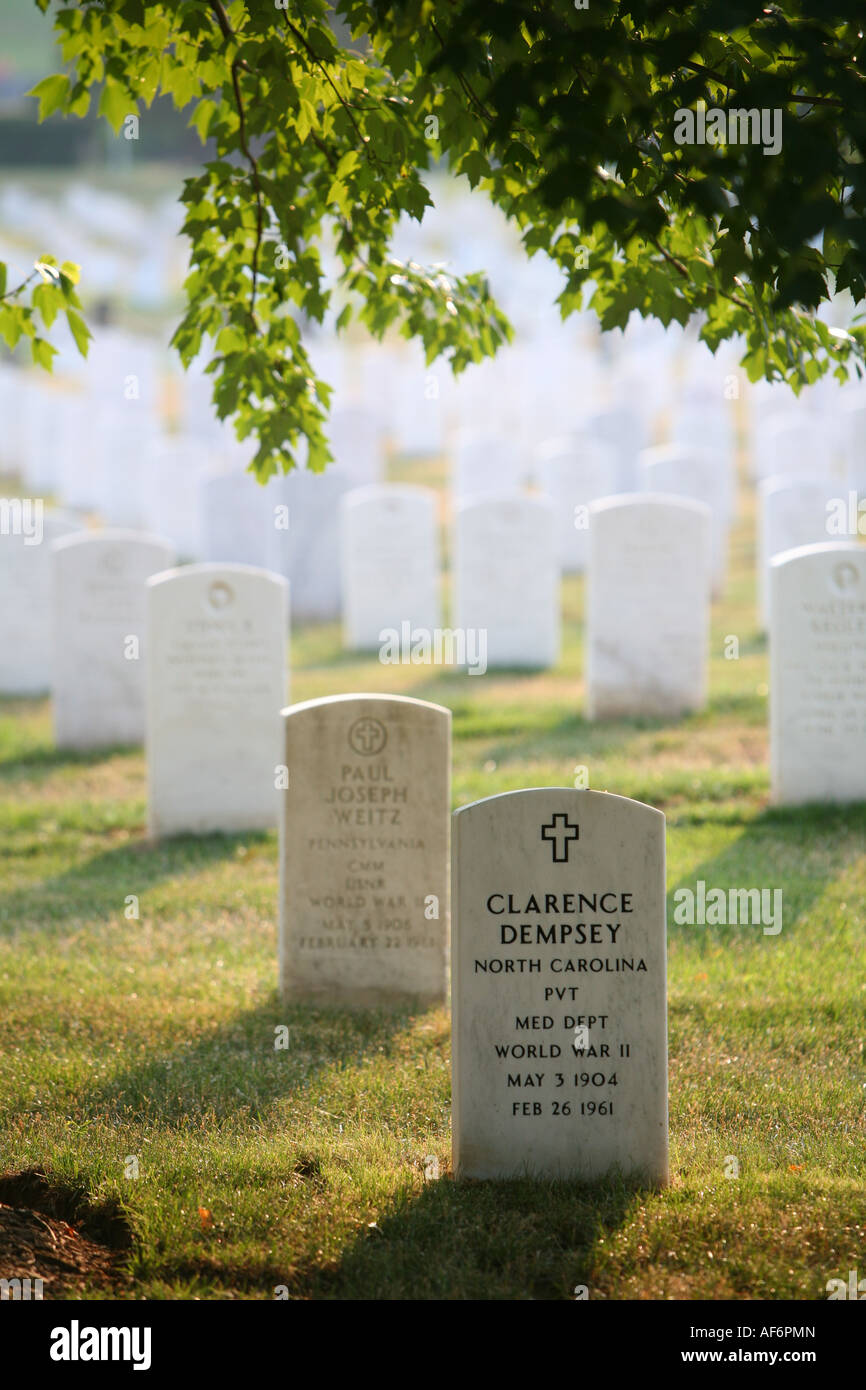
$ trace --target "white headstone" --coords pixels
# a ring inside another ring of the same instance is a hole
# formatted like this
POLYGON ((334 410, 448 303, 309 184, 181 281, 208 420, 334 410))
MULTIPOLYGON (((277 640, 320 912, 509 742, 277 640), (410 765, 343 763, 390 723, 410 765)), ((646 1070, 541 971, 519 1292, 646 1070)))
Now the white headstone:
POLYGON ((560 439, 555 439, 539 447, 535 456, 535 475, 538 485, 555 505, 558 540, 558 556, 562 571, 568 573, 581 572, 586 568, 588 549, 589 503, 616 491, 619 472, 618 461, 614 450, 607 445, 582 442, 576 435, 560 439))
POLYGON ((51 686, 53 661, 52 565, 51 542, 81 530, 80 521, 42 510, 42 499, 0 498, 2 521, 0 528, 0 693, 19 695, 46 692, 51 686))
POLYGON ((187 436, 166 436, 153 446, 146 460, 144 509, 151 527, 170 538, 181 558, 198 560, 202 553, 202 540, 200 502, 201 483, 214 466, 214 448, 193 441, 187 436))
POLYGON ((509 436, 488 435, 465 429, 458 432, 453 451, 453 488, 455 499, 467 499, 482 496, 496 496, 521 489, 531 468, 531 459, 524 455, 518 444, 509 436))
POLYGON ((706 697, 706 672, 708 652, 710 511, 703 503, 663 495, 635 494, 598 501, 591 509, 586 631, 586 684, 589 719, 624 718, 634 716, 666 717, 702 707, 706 697))
POLYGON ((544 668, 558 660, 560 641, 559 566, 556 539, 556 515, 553 503, 547 497, 513 494, 469 499, 455 509, 453 610, 455 627, 463 633, 486 633, 487 663, 493 667, 544 668))
POLYGON ((758 480, 782 475, 817 478, 832 477, 833 453, 826 428, 817 412, 791 406, 759 422, 753 445, 754 471, 758 480))
POLYGON ((383 427, 379 418, 361 407, 346 406, 333 411, 328 420, 326 428, 334 465, 348 476, 355 487, 379 483, 383 477, 385 456, 383 427))
POLYGON ((778 554, 770 563, 770 751, 772 799, 779 803, 866 801, 866 547, 852 541, 813 545, 778 554))
POLYGON ((143 742, 145 721, 144 706, 146 649, 145 618, 145 585, 149 577, 174 562, 174 554, 168 541, 145 533, 118 529, 71 534, 52 543, 54 632, 53 691, 55 737, 58 748, 84 749, 143 742))
POLYGON ((245 564, 279 571, 279 550, 281 537, 288 534, 288 513, 286 517, 287 526, 280 535, 277 530, 280 520, 280 509, 288 507, 288 487, 285 475, 277 475, 262 485, 249 470, 233 468, 208 475, 201 483, 200 506, 203 554, 206 561, 245 564))
POLYGON ((440 625, 439 566, 435 492, 425 488, 392 484, 352 490, 341 498, 341 569, 343 593, 344 645, 351 650, 373 650, 381 647, 385 630, 401 634, 405 623, 429 633, 440 625))
POLYGON ((615 1173, 665 1184, 668 1176, 665 876, 664 814, 642 803, 602 792, 552 788, 516 791, 488 798, 457 810, 452 818, 453 964, 453 1165, 457 1176, 482 1179, 523 1177, 592 1180, 615 1173))
POLYGON ((439 1003, 446 995, 449 921, 448 884, 448 826, 450 758, 450 710, 420 700, 367 694, 338 696, 307 702, 286 710, 284 759, 289 783, 282 795, 280 822, 280 975, 283 998, 308 998, 327 1005, 374 1005, 402 998, 439 1003))
POLYGON ((277 823, 279 799, 279 768, 282 763, 280 713, 287 689, 287 583, 278 575, 252 567, 225 564, 198 564, 156 575, 147 585, 149 659, 147 685, 147 746, 150 834, 154 837, 269 828, 277 823))
POLYGON ((617 474, 615 483, 610 489, 611 493, 632 491, 638 487, 637 470, 638 455, 644 444, 644 427, 638 410, 621 402, 617 405, 607 407, 588 413, 581 421, 581 432, 590 440, 614 449, 617 460, 617 474))
POLYGON ((763 628, 767 627, 769 615, 768 580, 770 563, 775 556, 787 550, 828 541, 828 518, 827 503, 840 491, 827 481, 785 476, 774 476, 764 480, 758 488, 758 562, 757 583, 760 618, 763 628))
POLYGON ((638 458, 641 490, 651 493, 688 497, 708 505, 711 515, 711 564, 712 592, 719 596, 724 588, 727 569, 729 506, 732 491, 730 477, 730 457, 719 451, 678 444, 666 444, 643 450, 638 458))
POLYGON ((352 488, 352 479, 342 470, 330 464, 322 474, 300 469, 293 470, 285 479, 286 489, 288 528, 277 530, 278 554, 272 567, 290 581, 293 621, 310 622, 334 621, 340 614, 341 592, 339 532, 339 505, 341 496, 352 488))
POLYGON ((847 488, 856 492, 859 501, 866 499, 866 401, 859 394, 845 402, 841 423, 842 448, 845 468, 845 482, 847 488))

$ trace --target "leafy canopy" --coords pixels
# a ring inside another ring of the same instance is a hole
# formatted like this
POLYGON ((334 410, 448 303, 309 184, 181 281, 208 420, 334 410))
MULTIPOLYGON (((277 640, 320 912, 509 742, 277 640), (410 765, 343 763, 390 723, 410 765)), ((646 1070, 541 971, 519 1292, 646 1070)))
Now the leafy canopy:
MULTIPOLYGON (((866 254, 864 150, 866 102, 862 0, 801 0, 781 5, 734 0, 671 4, 601 0, 338 0, 333 10, 354 37, 343 43, 324 0, 178 1, 86 0, 54 12, 64 68, 35 87, 42 119, 55 110, 82 116, 94 97, 113 130, 167 93, 214 152, 182 192, 191 251, 185 313, 172 339, 185 364, 209 348, 217 413, 257 440, 256 471, 263 479, 305 457, 318 470, 329 458, 325 433, 329 388, 311 369, 302 326, 337 308, 339 330, 355 317, 378 337, 394 326, 423 344, 428 364, 441 355, 456 372, 496 350, 511 334, 482 273, 460 276, 395 260, 388 246, 401 214, 420 219, 431 202, 424 175, 441 164, 484 190, 518 227, 527 253, 545 252, 563 271, 562 316, 590 304, 605 329, 624 326, 632 311, 683 324, 697 314, 708 346, 741 335, 748 375, 803 386, 831 369, 843 380, 866 356, 866 331, 857 318, 849 333, 831 329, 815 312, 836 289, 863 301, 866 254), (760 143, 676 143, 677 111, 707 107, 781 113, 782 149, 769 156, 760 143)), ((0 330, 10 344, 29 336, 35 360, 50 368, 51 347, 34 326, 64 308, 82 351, 87 335, 74 294, 75 268, 65 264, 26 296, 19 286, 0 300, 0 330)))

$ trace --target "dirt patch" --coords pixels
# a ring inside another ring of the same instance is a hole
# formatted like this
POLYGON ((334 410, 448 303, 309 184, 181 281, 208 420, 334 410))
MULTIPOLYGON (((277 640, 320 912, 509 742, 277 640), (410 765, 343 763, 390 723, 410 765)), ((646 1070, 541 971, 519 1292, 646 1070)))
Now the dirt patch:
MULTIPOLYGON (((48 1299, 74 1296, 88 1286, 110 1287, 125 1282, 125 1253, 133 1243, 132 1230, 117 1200, 94 1204, 84 1188, 52 1180, 41 1168, 0 1175, 0 1280, 30 1280, 29 1296, 48 1299), (33 1282, 36 1278, 42 1280, 41 1291, 33 1282)), ((0 1289, 0 1298, 26 1297, 27 1285, 0 1289)))

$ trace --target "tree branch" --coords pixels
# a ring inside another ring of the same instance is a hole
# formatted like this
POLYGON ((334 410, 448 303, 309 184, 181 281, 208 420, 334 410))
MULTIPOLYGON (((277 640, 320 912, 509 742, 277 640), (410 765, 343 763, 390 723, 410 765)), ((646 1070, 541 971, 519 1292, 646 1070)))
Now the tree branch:
MULTIPOLYGON (((255 309, 258 281, 258 265, 264 229, 264 203, 258 163, 247 142, 245 111, 238 76, 238 66, 247 66, 236 57, 231 64, 231 77, 239 121, 238 136, 240 147, 251 169, 256 201, 256 236, 251 263, 252 281, 249 312, 255 326, 255 309)), ((237 36, 232 28, 221 0, 211 0, 211 8, 216 17, 224 37, 230 42, 237 43, 237 36)))

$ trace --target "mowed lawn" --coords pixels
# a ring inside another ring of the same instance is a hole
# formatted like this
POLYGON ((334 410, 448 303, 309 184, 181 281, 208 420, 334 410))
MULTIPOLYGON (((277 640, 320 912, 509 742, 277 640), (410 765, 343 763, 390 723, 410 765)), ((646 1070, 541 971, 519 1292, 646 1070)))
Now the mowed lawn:
POLYGON ((513 788, 573 784, 577 767, 587 767, 590 785, 648 801, 667 814, 669 909, 677 886, 783 888, 785 925, 777 937, 755 926, 691 927, 669 923, 671 1187, 650 1193, 623 1184, 457 1183, 450 1174, 449 1018, 446 1010, 359 1014, 281 1005, 277 993, 277 853, 274 833, 149 844, 145 834, 145 763, 140 749, 74 756, 53 750, 47 700, 0 702, 0 1171, 37 1166, 123 1204, 136 1237, 120 1297, 345 1299, 568 1299, 584 1284, 592 1299, 826 1298, 826 1280, 866 1268, 865 1026, 866 806, 785 810, 768 807, 766 648, 755 627, 752 495, 744 491, 727 595, 713 610, 710 703, 705 713, 678 721, 589 725, 583 717, 581 581, 565 582, 564 657, 552 673, 473 676, 344 656, 336 625, 294 633, 292 697, 297 700, 351 690, 407 693, 445 703, 454 711, 454 804, 513 788), (289 1049, 274 1049, 278 1027, 289 1026, 289 1049), (739 659, 724 657, 730 636, 738 638, 739 659), (124 915, 131 896, 139 900, 139 919, 124 915))

